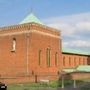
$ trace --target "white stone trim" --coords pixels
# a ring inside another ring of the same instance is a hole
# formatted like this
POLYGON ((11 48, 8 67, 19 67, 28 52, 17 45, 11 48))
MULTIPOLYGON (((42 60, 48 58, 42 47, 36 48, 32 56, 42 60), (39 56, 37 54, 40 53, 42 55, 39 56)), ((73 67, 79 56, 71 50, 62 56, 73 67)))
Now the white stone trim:
POLYGON ((0 36, 7 36, 18 35, 28 33, 37 33, 43 35, 52 37, 56 38, 60 38, 60 36, 55 35, 48 33, 35 30, 30 30, 26 31, 28 30, 24 31, 16 32, 6 33, 0 34, 0 36))

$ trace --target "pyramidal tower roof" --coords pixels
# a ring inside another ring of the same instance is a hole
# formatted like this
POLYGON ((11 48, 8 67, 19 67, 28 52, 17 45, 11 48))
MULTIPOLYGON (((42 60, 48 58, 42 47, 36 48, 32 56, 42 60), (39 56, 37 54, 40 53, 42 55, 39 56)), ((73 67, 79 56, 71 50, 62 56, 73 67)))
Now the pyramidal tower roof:
POLYGON ((35 22, 33 23, 44 24, 32 13, 29 15, 18 24, 30 23, 35 22))

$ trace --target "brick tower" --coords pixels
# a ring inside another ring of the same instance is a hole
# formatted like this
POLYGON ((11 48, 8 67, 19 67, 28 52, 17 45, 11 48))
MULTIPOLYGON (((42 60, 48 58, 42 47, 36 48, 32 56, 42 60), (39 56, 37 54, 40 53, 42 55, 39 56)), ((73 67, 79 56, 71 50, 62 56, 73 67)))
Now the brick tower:
POLYGON ((31 14, 23 20, 20 24, 6 27, 0 28, 0 69, 1 67, 0 73, 1 77, 12 77, 28 75, 49 75, 53 74, 57 75, 58 71, 60 71, 61 66, 62 66, 61 45, 61 38, 60 31, 57 30, 46 26, 38 19, 32 14, 31 14))

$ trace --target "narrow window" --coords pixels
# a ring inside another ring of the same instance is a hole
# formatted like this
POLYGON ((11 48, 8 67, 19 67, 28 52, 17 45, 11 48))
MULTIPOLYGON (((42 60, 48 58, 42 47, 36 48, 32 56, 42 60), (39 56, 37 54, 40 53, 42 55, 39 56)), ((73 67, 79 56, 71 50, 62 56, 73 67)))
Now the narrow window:
POLYGON ((81 58, 79 56, 79 66, 81 63, 81 58))
POLYGON ((74 57, 74 66, 76 66, 76 57, 74 57))
POLYGON ((55 56, 55 66, 57 66, 58 54, 56 51, 55 56))
POLYGON ((12 45, 12 50, 13 52, 16 51, 16 38, 13 38, 12 45))
POLYGON ((83 65, 85 65, 85 58, 83 58, 83 65))
POLYGON ((49 68, 50 66, 50 50, 51 49, 47 48, 46 53, 47 65, 49 68))
POLYGON ((49 50, 49 67, 50 65, 50 48, 49 50))
POLYGON ((63 57, 63 66, 65 66, 65 57, 63 57))
POLYGON ((69 64, 71 67, 71 57, 69 57, 69 64))
POLYGON ((39 50, 39 55, 37 56, 39 56, 38 60, 39 58, 39 62, 38 62, 40 66, 41 64, 41 50, 39 50))

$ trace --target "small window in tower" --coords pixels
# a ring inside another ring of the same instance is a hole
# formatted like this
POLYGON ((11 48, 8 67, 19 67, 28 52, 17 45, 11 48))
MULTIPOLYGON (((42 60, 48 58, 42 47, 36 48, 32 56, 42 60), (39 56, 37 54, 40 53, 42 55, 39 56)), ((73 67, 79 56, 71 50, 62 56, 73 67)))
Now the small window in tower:
POLYGON ((50 52, 51 52, 50 48, 47 48, 46 52, 46 56, 47 66, 50 67, 50 52))
POLYGON ((56 51, 55 56, 55 66, 57 66, 58 60, 58 53, 56 51))
POLYGON ((41 50, 39 50, 39 53, 38 58, 39 56, 38 60, 39 58, 39 65, 41 65, 41 50))
POLYGON ((12 45, 12 52, 15 52, 16 50, 16 38, 13 38, 12 45))
POLYGON ((65 55, 63 58, 63 66, 65 66, 65 55))

